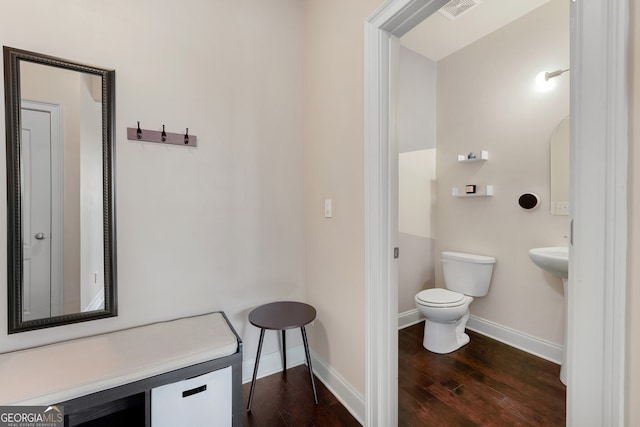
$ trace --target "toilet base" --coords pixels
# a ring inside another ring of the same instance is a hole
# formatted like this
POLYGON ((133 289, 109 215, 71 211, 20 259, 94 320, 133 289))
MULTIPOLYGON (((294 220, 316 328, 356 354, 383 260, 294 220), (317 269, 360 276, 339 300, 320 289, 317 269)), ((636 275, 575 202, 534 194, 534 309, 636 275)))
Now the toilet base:
POLYGON ((425 318, 425 323, 423 343, 423 347, 428 350, 435 353, 442 354, 450 353, 457 350, 471 341, 469 337, 465 332, 465 328, 469 317, 469 311, 456 323, 437 323, 425 318))

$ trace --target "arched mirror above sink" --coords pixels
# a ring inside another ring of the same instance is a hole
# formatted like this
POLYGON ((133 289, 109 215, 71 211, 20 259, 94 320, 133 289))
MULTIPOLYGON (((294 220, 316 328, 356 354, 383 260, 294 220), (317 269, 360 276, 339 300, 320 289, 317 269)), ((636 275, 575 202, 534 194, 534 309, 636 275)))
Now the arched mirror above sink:
POLYGON ((570 192, 569 188, 570 182, 569 176, 570 172, 570 119, 568 115, 557 126, 551 138, 550 145, 550 182, 551 214, 556 215, 569 215, 569 196, 570 192))

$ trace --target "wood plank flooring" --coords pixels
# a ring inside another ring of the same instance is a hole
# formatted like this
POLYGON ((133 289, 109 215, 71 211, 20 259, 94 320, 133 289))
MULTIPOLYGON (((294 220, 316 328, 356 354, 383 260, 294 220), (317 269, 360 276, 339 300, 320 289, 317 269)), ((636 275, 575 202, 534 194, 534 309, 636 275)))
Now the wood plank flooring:
MULTIPOLYGON (((492 426, 506 427, 519 426, 565 426, 565 387, 559 380, 559 366, 481 335, 468 331, 472 342, 455 352, 445 355, 433 354, 422 347, 423 322, 399 331, 399 426, 423 427, 492 426)), ((324 427, 360 425, 316 377, 319 406, 314 405, 306 365, 288 369, 287 374, 279 373, 257 380, 251 413, 245 413, 244 426, 276 427, 283 426, 313 426, 324 427)), ((243 385, 244 405, 246 409, 250 387, 249 383, 243 385)))
POLYGON ((399 426, 565 426, 565 410, 566 388, 559 380, 559 366, 479 334, 466 330, 471 339, 470 343, 453 353, 441 355, 426 351, 422 345, 424 321, 399 331, 399 426))
MULTIPOLYGON (((306 364, 287 369, 286 373, 280 372, 257 380, 254 393, 251 412, 245 412, 243 426, 254 427, 329 427, 338 426, 355 427, 360 425, 354 418, 317 377, 314 378, 319 404, 315 405, 306 364)), ((243 384, 243 406, 247 407, 251 382, 243 384)))

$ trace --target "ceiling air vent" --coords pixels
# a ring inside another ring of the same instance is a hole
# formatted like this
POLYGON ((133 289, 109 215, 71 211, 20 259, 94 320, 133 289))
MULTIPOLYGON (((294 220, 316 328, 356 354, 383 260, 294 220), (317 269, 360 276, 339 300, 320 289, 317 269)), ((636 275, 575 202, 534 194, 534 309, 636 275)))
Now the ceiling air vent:
POLYGON ((444 6, 438 11, 443 15, 449 19, 453 20, 459 17, 470 10, 474 7, 481 3, 481 0, 452 0, 444 6))

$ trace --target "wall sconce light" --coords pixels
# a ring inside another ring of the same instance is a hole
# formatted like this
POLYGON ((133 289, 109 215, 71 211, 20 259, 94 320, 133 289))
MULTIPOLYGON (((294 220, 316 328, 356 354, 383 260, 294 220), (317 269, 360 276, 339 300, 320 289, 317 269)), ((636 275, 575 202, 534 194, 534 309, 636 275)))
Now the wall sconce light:
POLYGON ((544 77, 545 81, 549 81, 552 78, 559 76, 564 73, 570 70, 568 69, 564 69, 566 70, 558 70, 550 72, 546 72, 544 73, 544 77))
POLYGON ((540 72, 536 77, 536 90, 539 92, 546 92, 550 91, 555 88, 555 83, 552 79, 559 76, 566 72, 570 69, 566 69, 564 70, 560 69, 555 71, 547 72, 540 72))

